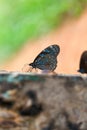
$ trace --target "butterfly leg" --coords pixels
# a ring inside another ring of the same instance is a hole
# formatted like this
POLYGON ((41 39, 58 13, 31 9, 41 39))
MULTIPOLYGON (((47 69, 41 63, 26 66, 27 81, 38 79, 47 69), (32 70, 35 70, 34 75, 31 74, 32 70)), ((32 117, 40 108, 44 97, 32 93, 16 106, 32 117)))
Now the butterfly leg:
POLYGON ((22 69, 22 72, 32 72, 33 67, 32 67, 27 64, 25 64, 22 69))
POLYGON ((38 71, 36 67, 35 70, 36 74, 38 71))
POLYGON ((52 71, 53 76, 54 75, 59 75, 54 71, 52 71))
POLYGON ((33 67, 29 67, 29 70, 26 72, 32 72, 33 67))

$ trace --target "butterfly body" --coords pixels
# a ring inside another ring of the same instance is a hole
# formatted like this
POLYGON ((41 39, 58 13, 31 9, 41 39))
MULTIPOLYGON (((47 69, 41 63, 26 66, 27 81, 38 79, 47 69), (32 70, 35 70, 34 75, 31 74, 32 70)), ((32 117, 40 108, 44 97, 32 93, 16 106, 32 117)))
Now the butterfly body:
POLYGON ((50 46, 45 49, 37 56, 33 62, 33 63, 28 64, 33 67, 31 68, 38 68, 42 70, 54 71, 57 66, 57 55, 59 54, 60 50, 59 46, 57 45, 52 45, 50 46))
POLYGON ((80 60, 80 64, 78 72, 83 73, 87 73, 87 51, 84 51, 81 56, 80 60))

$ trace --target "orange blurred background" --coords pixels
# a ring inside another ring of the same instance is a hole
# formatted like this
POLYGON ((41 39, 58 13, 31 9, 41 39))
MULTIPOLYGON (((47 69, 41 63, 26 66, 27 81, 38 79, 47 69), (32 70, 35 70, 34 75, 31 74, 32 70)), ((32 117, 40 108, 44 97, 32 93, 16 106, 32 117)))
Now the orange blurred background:
POLYGON ((60 53, 57 58, 58 58, 58 65, 55 71, 58 73, 71 74, 77 74, 77 70, 79 69, 79 62, 81 54, 84 50, 87 50, 87 10, 85 10, 81 15, 81 16, 74 20, 68 20, 63 23, 59 28, 57 28, 49 33, 37 39, 33 40, 30 41, 25 44, 24 45, 19 52, 15 54, 14 58, 10 59, 10 61, 8 61, 0 68, 2 69, 10 71, 21 71, 22 68, 24 64, 28 63, 28 64, 32 62, 37 55, 45 48, 49 45, 54 44, 58 44, 60 47, 60 53))

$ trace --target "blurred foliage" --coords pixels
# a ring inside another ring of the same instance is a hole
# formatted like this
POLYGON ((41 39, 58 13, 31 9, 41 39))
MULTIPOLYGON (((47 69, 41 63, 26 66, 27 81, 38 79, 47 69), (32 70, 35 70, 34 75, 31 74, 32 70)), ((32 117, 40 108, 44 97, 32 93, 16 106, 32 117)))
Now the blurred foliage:
POLYGON ((5 60, 21 47, 26 41, 48 32, 53 28, 59 25, 62 20, 64 21, 64 15, 73 16, 78 16, 86 5, 87 4, 87 0, 15 0, 17 1, 9 0, 0 0, 0 60, 1 62, 5 60))

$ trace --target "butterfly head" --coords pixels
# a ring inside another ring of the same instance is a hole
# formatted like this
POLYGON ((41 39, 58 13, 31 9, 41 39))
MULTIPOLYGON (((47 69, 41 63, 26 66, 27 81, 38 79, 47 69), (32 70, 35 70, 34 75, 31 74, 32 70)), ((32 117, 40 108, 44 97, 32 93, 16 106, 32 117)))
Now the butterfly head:
POLYGON ((31 63, 28 65, 33 67, 31 68, 36 68, 36 65, 34 63, 31 63))

